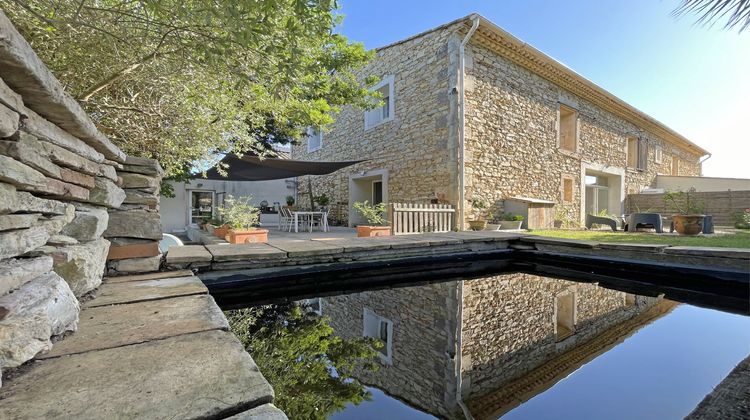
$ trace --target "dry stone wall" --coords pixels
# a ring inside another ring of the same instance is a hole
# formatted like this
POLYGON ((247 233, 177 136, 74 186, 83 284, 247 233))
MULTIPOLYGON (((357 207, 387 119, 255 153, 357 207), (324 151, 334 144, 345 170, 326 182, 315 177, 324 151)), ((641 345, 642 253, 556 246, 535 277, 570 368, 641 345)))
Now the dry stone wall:
MULTIPOLYGON (((51 337, 77 329, 79 299, 99 286, 104 273, 111 240, 117 243, 118 235, 107 236, 108 227, 115 229, 111 219, 120 220, 119 213, 131 211, 156 212, 158 207, 141 208, 155 202, 161 173, 157 163, 127 157, 103 135, 74 99, 69 96, 4 14, 0 11, 0 370, 18 366, 52 346, 51 337), (149 187, 131 189, 127 179, 130 173, 144 174, 149 180, 149 187)), ((150 242, 158 240, 162 232, 157 222, 145 230, 138 221, 129 223, 129 231, 146 232, 150 242)))

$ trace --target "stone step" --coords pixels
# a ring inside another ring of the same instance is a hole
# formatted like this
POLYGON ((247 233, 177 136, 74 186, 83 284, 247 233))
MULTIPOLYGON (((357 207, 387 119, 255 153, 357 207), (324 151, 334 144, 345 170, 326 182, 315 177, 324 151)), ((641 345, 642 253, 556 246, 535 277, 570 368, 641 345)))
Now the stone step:
POLYGON ((287 258, 287 253, 281 250, 266 244, 237 244, 233 245, 207 245, 206 248, 212 255, 214 261, 232 261, 263 260, 278 260, 287 258))
POLYGON ((228 330, 229 326, 225 317, 210 295, 198 295, 129 304, 87 308, 81 312, 77 332, 56 343, 51 352, 36 357, 39 359, 45 359, 146 342, 184 334, 215 330, 228 330))
POLYGON ((150 280, 115 283, 106 282, 101 285, 94 295, 94 299, 82 303, 81 307, 86 308, 118 304, 131 303, 162 299, 173 297, 207 294, 207 290, 203 283, 196 276, 191 276, 150 280))
POLYGON ((273 391, 239 341, 229 332, 214 330, 121 347, 90 352, 34 362, 28 371, 5 383, 0 390, 0 418, 8 419, 71 418, 171 418, 188 419, 225 417, 273 402, 273 391))
POLYGON ((104 283, 116 283, 133 281, 152 280, 168 278, 191 276, 193 274, 191 270, 179 270, 177 271, 170 271, 158 272, 142 274, 128 275, 108 277, 104 279, 104 283))

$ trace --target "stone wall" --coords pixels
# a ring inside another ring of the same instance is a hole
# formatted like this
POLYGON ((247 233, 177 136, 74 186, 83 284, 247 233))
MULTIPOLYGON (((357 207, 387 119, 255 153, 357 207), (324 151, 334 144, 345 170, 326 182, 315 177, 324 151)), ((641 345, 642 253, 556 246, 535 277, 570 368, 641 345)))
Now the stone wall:
POLYGON ((376 387, 424 411, 443 416, 449 416, 455 405, 456 381, 454 360, 446 355, 455 354, 456 314, 457 307, 456 294, 456 281, 425 286, 368 292, 323 298, 322 315, 330 318, 330 324, 338 335, 350 339, 361 338, 363 334, 363 315, 365 307, 393 322, 392 363, 382 363, 377 371, 359 371, 357 376, 362 382, 376 387))
MULTIPOLYGON (((558 203, 558 211, 576 224, 584 217, 581 209, 584 168, 597 168, 618 173, 625 180, 620 203, 627 193, 635 193, 652 185, 657 174, 672 174, 672 163, 676 160, 679 175, 700 175, 699 155, 692 146, 655 134, 670 131, 633 123, 641 117, 626 119, 566 90, 490 48, 478 30, 466 47, 466 149, 465 178, 466 219, 473 217, 471 203, 475 198, 491 203, 495 215, 503 210, 503 200, 517 196, 550 200, 558 203), (578 111, 578 150, 574 153, 563 152, 558 146, 557 122, 559 103, 565 103, 578 111), (626 144, 628 136, 640 136, 648 143, 648 163, 644 171, 627 168, 626 144), (563 177, 573 178, 573 201, 562 203, 563 177), (656 146, 662 149, 661 163, 656 162, 656 146)), ((328 161, 366 159, 371 160, 324 177, 312 177, 314 194, 326 193, 330 197, 335 218, 348 219, 350 177, 367 176, 369 171, 381 169, 387 173, 385 201, 425 203, 438 198, 457 206, 459 183, 459 44, 469 29, 464 19, 377 50, 377 58, 358 72, 362 77, 394 75, 395 119, 368 130, 364 130, 364 111, 346 107, 323 137, 322 148, 308 153, 306 140, 293 147, 293 159, 328 161)), ((301 178, 300 192, 307 192, 307 178, 301 178)), ((308 205, 308 196, 301 195, 300 205, 308 205)))
MULTIPOLYGON (((52 346, 51 337, 77 328, 80 299, 101 283, 111 242, 104 237, 108 226, 112 227, 113 212, 125 209, 133 201, 122 188, 126 170, 130 160, 97 129, 94 123, 73 98, 69 96, 4 14, 0 11, 0 370, 18 366, 52 346)), ((139 230, 138 223, 129 223, 129 230, 139 230)))
MULTIPOLYGON (((715 226, 733 226, 737 215, 743 213, 746 209, 750 208, 750 191, 738 191, 726 190, 728 191, 704 192, 698 192, 690 193, 691 198, 696 204, 704 206, 704 213, 713 216, 713 222, 715 226)), ((633 194, 627 196, 626 205, 627 213, 640 212, 655 212, 664 215, 670 215, 674 213, 674 209, 667 206, 664 200, 664 194, 633 194)), ((684 204, 684 200, 680 200, 680 204, 684 204)))
POLYGON ((679 159, 679 175, 700 175, 699 155, 676 145, 570 92, 518 65, 493 51, 477 36, 467 46, 466 121, 466 196, 469 201, 479 199, 492 204, 495 214, 503 210, 502 200, 517 196, 557 201, 557 210, 565 213, 570 220, 577 221, 581 219, 581 210, 584 167, 594 166, 611 172, 615 167, 624 177, 624 190, 622 195, 638 192, 654 183, 657 174, 670 174, 673 159, 679 159), (576 152, 563 151, 558 145, 558 112, 560 104, 565 104, 578 111, 578 146, 576 152), (639 135, 648 143, 648 162, 644 171, 627 168, 627 137, 639 135), (573 200, 569 203, 562 200, 562 177, 573 179, 573 200), (662 150, 662 162, 656 163, 656 147, 662 150))
POLYGON ((632 303, 626 302, 626 293, 602 288, 594 284, 582 283, 524 274, 513 274, 472 281, 465 281, 464 286, 463 344, 462 349, 463 394, 466 399, 496 390, 505 383, 521 376, 560 354, 576 347, 618 323, 635 316, 655 303, 657 299, 638 296, 632 303), (571 292, 575 297, 575 333, 560 342, 556 334, 556 296, 571 292))
MULTIPOLYGON (((339 161, 368 159, 368 161, 341 170, 331 175, 311 177, 315 196, 325 192, 331 199, 331 203, 344 220, 348 220, 349 202, 349 176, 367 176, 368 171, 387 170, 387 201, 428 203, 437 196, 448 196, 455 191, 456 162, 456 142, 455 120, 456 94, 452 91, 457 79, 457 49, 459 40, 449 31, 440 31, 411 39, 377 51, 377 57, 359 72, 360 76, 394 77, 394 119, 365 130, 363 109, 344 107, 333 125, 323 133, 322 148, 309 153, 306 139, 292 148, 292 158, 300 160, 339 161)), ((301 177, 299 187, 299 204, 306 206, 309 202, 307 177, 301 177)))

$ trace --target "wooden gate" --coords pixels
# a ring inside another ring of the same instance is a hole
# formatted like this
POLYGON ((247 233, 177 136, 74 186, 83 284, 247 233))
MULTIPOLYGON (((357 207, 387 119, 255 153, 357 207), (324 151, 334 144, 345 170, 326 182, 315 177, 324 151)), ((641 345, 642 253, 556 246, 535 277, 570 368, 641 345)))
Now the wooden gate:
POLYGON ((391 223, 393 235, 399 235, 429 232, 448 232, 453 230, 455 217, 455 210, 452 205, 442 204, 391 203, 389 207, 388 219, 391 223))

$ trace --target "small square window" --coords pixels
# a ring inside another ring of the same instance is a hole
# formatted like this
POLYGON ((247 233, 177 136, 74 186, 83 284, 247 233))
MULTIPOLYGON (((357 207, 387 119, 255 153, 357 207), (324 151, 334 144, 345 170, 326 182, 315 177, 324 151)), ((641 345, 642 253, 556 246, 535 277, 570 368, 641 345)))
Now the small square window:
POLYGON ((365 307, 363 317, 363 337, 367 337, 374 338, 380 341, 383 345, 376 350, 380 353, 381 359, 387 363, 392 363, 393 329, 393 325, 392 321, 378 315, 373 311, 365 307))
POLYGON ((308 136, 307 134, 308 144, 308 152, 312 152, 318 150, 322 147, 322 130, 318 128, 312 128, 312 127, 307 130, 308 136))
POLYGON ((578 140, 577 137, 577 128, 578 112, 574 109, 560 104, 559 111, 559 125, 558 129, 559 135, 559 147, 564 150, 571 152, 576 152, 578 140))
POLYGON ((381 106, 370 110, 365 110, 365 130, 367 130, 378 125, 391 120, 394 118, 394 76, 388 76, 372 89, 373 92, 379 92, 381 99, 381 106))

